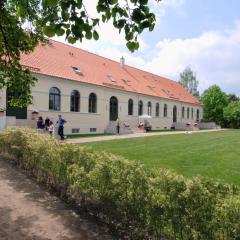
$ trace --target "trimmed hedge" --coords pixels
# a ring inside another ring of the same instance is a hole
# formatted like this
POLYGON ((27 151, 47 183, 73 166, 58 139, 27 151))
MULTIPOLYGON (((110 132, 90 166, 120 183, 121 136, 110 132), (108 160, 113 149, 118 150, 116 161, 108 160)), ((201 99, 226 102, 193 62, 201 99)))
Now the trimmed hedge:
POLYGON ((240 198, 239 189, 231 185, 209 181, 203 178, 187 179, 170 171, 164 170, 152 171, 137 163, 128 161, 121 157, 104 152, 97 152, 92 149, 60 142, 44 134, 38 133, 33 129, 15 128, 4 131, 0 136, 0 153, 10 155, 22 169, 33 175, 37 180, 58 189, 75 201, 82 207, 92 212, 104 221, 118 229, 129 233, 130 239, 201 239, 205 240, 218 239, 240 239, 240 198))

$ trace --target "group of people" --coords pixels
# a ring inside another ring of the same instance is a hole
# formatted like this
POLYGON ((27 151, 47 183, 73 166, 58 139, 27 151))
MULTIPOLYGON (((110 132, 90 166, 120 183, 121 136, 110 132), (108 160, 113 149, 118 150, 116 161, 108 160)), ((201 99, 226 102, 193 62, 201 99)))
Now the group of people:
MULTIPOLYGON (((59 135, 61 140, 64 140, 64 125, 66 122, 67 121, 63 119, 61 115, 59 115, 55 125, 47 116, 45 120, 44 121, 42 116, 40 116, 38 117, 37 124, 37 128, 38 130, 47 132, 52 136, 54 135, 55 127, 58 127, 58 135, 59 135)), ((141 128, 143 127, 145 131, 145 132, 150 131, 151 131, 151 126, 147 120, 145 120, 143 125, 140 123, 138 127, 141 128)), ((120 120, 119 116, 116 120, 116 133, 119 134, 120 134, 120 120)))
MULTIPOLYGON (((148 132, 152 130, 152 126, 147 119, 144 119, 144 123, 139 123, 138 128, 142 129, 145 131, 143 132, 148 132)), ((116 120, 116 126, 115 124, 116 128, 116 133, 119 134, 120 134, 120 126, 121 124, 119 116, 116 120)))
POLYGON ((37 128, 38 130, 47 132, 52 136, 54 135, 55 127, 56 125, 58 128, 58 135, 59 135, 61 140, 64 140, 64 125, 66 122, 67 121, 63 119, 61 115, 59 115, 55 125, 47 116, 45 120, 44 121, 42 116, 40 116, 38 117, 37 124, 37 128))

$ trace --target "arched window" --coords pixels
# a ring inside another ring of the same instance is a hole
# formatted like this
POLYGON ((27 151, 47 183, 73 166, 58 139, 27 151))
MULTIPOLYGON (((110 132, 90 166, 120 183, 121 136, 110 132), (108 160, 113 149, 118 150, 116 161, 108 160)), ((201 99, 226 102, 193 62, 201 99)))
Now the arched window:
POLYGON ((196 120, 199 121, 200 119, 200 114, 199 109, 197 109, 196 116, 196 120))
POLYGON ((185 118, 185 109, 186 108, 182 107, 182 118, 185 118))
POLYGON ((112 96, 109 101, 109 107, 110 121, 116 121, 118 117, 118 99, 114 96, 112 96))
POLYGON ((71 93, 71 99, 70 108, 71 112, 79 112, 80 106, 80 94, 77 90, 73 90, 71 93))
POLYGON ((167 110, 168 112, 167 104, 164 104, 164 117, 167 117, 167 110))
POLYGON ((61 94, 59 89, 55 87, 51 87, 53 88, 50 88, 49 95, 49 110, 60 111, 61 98, 61 94))
POLYGON ((128 115, 133 115, 133 101, 134 100, 130 99, 128 101, 128 115))
POLYGON ((190 115, 190 110, 191 109, 187 108, 187 119, 189 119, 190 115))
POLYGON ((138 114, 139 116, 143 115, 143 102, 140 100, 138 104, 138 114))
POLYGON ((191 117, 193 120, 194 116, 194 111, 192 107, 191 112, 191 117))
POLYGON ((156 103, 156 117, 159 117, 159 103, 156 103))
POLYGON ((177 108, 175 105, 173 108, 173 121, 174 123, 177 122, 177 108))
POLYGON ((88 109, 89 113, 96 113, 97 111, 97 97, 95 93, 91 93, 89 96, 89 104, 88 109))
POLYGON ((148 115, 151 116, 152 114, 152 107, 151 102, 148 102, 148 115))

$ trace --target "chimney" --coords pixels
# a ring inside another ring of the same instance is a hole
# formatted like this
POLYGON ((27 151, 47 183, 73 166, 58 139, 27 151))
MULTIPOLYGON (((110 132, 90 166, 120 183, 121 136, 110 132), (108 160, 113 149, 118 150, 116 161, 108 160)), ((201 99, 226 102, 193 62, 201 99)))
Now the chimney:
POLYGON ((125 64, 125 60, 123 56, 120 58, 120 64, 121 68, 124 68, 125 64))

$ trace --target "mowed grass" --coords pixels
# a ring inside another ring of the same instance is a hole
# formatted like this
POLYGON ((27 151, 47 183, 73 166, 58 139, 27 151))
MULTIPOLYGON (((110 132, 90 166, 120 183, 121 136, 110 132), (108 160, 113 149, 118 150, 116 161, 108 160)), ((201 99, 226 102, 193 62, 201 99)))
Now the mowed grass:
POLYGON ((139 138, 90 143, 84 144, 92 147, 96 150, 105 150, 112 153, 123 156, 127 159, 137 161, 143 164, 148 168, 164 168, 173 170, 178 173, 188 177, 198 176, 198 175, 225 182, 240 185, 240 130, 228 130, 224 131, 204 133, 190 134, 172 135, 158 136, 139 138))

